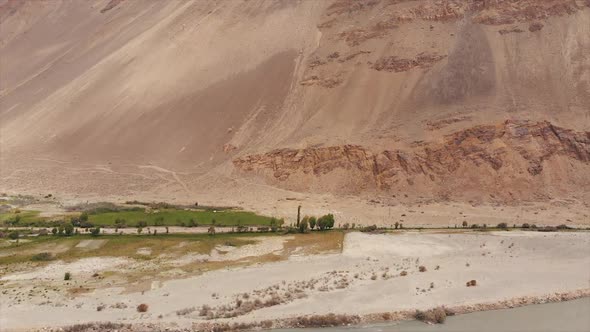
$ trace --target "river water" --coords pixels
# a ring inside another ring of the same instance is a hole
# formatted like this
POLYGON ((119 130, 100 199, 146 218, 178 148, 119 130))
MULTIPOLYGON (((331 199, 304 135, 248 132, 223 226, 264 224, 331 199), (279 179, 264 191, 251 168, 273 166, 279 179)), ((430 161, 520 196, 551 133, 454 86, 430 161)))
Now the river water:
MULTIPOLYGON (((590 332, 590 297, 570 301, 526 306, 517 308, 478 312, 448 317, 444 324, 430 325, 415 321, 408 321, 385 324, 351 327, 329 328, 316 328, 304 329, 304 332, 469 332, 473 331, 482 332, 590 332)), ((286 329, 284 330, 277 330, 274 332, 301 332, 303 329, 286 329)))

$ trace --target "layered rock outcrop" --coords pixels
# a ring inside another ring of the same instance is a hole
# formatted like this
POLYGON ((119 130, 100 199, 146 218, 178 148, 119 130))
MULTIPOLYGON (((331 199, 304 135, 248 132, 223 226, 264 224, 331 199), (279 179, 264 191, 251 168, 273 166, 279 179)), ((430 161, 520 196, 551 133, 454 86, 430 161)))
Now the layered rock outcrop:
MULTIPOLYGON (((381 190, 396 189, 400 184, 409 185, 420 182, 434 188, 446 185, 452 187, 464 177, 469 177, 478 173, 497 184, 505 183, 513 175, 528 181, 533 177, 540 176, 544 171, 545 163, 553 158, 576 161, 588 167, 590 163, 590 132, 577 132, 556 126, 548 122, 513 121, 509 120, 499 124, 477 126, 445 136, 444 142, 417 143, 412 149, 391 149, 375 151, 361 145, 347 145, 298 149, 281 149, 262 154, 245 156, 232 161, 235 167, 243 172, 262 174, 269 180, 285 184, 289 187, 297 186, 298 180, 303 176, 309 180, 311 175, 321 182, 322 177, 338 174, 343 185, 349 181, 348 177, 358 177, 368 182, 366 187, 381 190)), ((506 187, 502 189, 509 190, 513 188, 506 187)), ((494 189, 489 194, 494 195, 494 189)))

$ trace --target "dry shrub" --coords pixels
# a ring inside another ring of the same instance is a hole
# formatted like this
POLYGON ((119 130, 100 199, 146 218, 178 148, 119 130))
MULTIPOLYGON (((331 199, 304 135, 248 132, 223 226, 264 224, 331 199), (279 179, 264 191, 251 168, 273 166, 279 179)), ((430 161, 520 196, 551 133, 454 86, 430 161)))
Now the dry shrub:
POLYGON ((118 302, 116 303, 111 305, 110 308, 120 309, 124 309, 128 307, 124 302, 118 302))
POLYGON ((444 309, 446 316, 454 316, 455 314, 456 313, 452 310, 443 306, 442 308, 444 309))
POLYGON ((439 324, 443 324, 445 322, 446 318, 446 312, 443 308, 439 307, 433 310, 435 322, 439 324))
POLYGON ((389 313, 383 313, 382 315, 382 319, 387 321, 392 319, 392 315, 389 313))
POLYGON ((103 323, 91 323, 77 324, 60 329, 61 331, 66 332, 85 332, 108 331, 113 331, 118 330, 120 331, 124 329, 130 329, 132 325, 128 324, 115 323, 109 322, 103 323))
POLYGON ((476 280, 471 280, 467 282, 466 285, 468 287, 476 286, 476 282, 477 284, 476 280))
POLYGON ((441 324, 445 322, 447 316, 446 311, 444 307, 438 307, 427 311, 423 311, 417 310, 415 315, 415 319, 428 323, 432 323, 441 324))
POLYGON ((207 305, 203 305, 200 310, 199 312, 199 316, 207 316, 210 311, 211 313, 211 307, 207 305))
POLYGON ((196 308, 194 307, 189 307, 191 308, 187 308, 176 311, 176 314, 179 316, 183 316, 191 313, 196 311, 196 308))
POLYGON ((97 306, 96 310, 100 312, 101 311, 106 308, 105 307, 104 305, 100 305, 98 306, 97 306))
POLYGON ((355 315, 344 315, 328 314, 326 315, 316 315, 299 317, 295 319, 295 325, 298 327, 326 327, 341 326, 353 324, 360 322, 360 317, 355 315))
POLYGON ((400 276, 407 276, 408 272, 407 274, 407 271, 403 270, 405 271, 401 271, 400 276))
POLYGON ((51 253, 47 252, 42 252, 32 256, 31 260, 34 261, 50 261, 54 259, 53 255, 51 253))
POLYGON ((427 270, 425 266, 419 266, 419 272, 426 272, 427 270))
POLYGON ((137 311, 141 313, 149 311, 148 310, 149 306, 147 304, 143 303, 139 305, 138 305, 136 309, 137 309, 137 311))

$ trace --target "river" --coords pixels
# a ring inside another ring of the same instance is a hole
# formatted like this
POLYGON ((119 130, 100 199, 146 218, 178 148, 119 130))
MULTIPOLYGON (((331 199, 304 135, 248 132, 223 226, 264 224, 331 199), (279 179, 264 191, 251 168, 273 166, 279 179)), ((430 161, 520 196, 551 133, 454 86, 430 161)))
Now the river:
MULTIPOLYGON (((590 332, 590 297, 570 301, 526 306, 517 308, 478 312, 448 317, 444 324, 430 325, 416 321, 406 321, 394 323, 351 327, 327 328, 315 328, 305 329, 305 332, 469 332, 473 331, 482 332, 590 332)), ((274 332, 301 332, 301 329, 282 329, 274 332)))

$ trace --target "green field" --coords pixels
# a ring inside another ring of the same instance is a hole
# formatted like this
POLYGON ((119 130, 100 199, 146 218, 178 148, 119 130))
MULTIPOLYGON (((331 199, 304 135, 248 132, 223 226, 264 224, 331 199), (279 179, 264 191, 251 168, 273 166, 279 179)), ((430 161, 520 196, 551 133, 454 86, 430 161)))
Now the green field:
POLYGON ((89 214, 88 221, 94 225, 101 226, 114 226, 117 219, 124 220, 126 226, 131 227, 135 226, 141 221, 145 221, 148 226, 193 226, 210 225, 214 224, 218 226, 257 226, 270 225, 271 217, 261 216, 252 212, 228 210, 215 212, 207 210, 191 210, 165 209, 155 212, 151 212, 134 210, 130 211, 105 212, 93 214, 89 214))
POLYGON ((221 233, 214 236, 210 236, 206 234, 175 234, 145 235, 141 236, 133 235, 102 235, 98 237, 93 237, 89 235, 78 235, 69 237, 47 236, 29 237, 18 245, 6 239, 0 239, 0 254, 0 265, 16 263, 31 262, 35 254, 42 252, 52 252, 52 259, 69 261, 82 258, 106 256, 115 257, 129 257, 139 259, 153 259, 164 253, 177 256, 187 253, 193 253, 208 254, 216 245, 227 245, 237 247, 248 244, 252 244, 256 242, 253 238, 274 235, 261 233, 227 234, 221 233), (95 249, 77 248, 77 244, 85 240, 104 241, 103 245, 95 249), (139 248, 149 248, 151 252, 148 256, 136 254, 139 248), (181 242, 184 246, 178 246, 181 242))
POLYGON ((0 225, 5 225, 11 221, 14 221, 17 217, 19 220, 17 225, 30 225, 37 222, 46 220, 40 216, 40 212, 36 211, 26 210, 27 211, 22 211, 18 213, 14 213, 14 211, 8 212, 0 213, 0 225))
MULTIPOLYGON (((179 226, 190 227, 215 225, 220 226, 270 226, 271 217, 258 215, 252 212, 228 209, 214 212, 214 210, 193 210, 173 208, 154 210, 138 208, 130 209, 123 208, 117 211, 100 211, 88 212, 88 222, 94 226, 111 227, 136 227, 141 222, 145 222, 144 226, 179 226)), ((13 211, 0 213, 0 226, 41 227, 54 227, 69 221, 73 218, 80 216, 81 212, 71 212, 66 215, 49 217, 41 217, 39 211, 24 210, 17 213, 13 211), (18 222, 14 222, 18 217, 18 222)))

